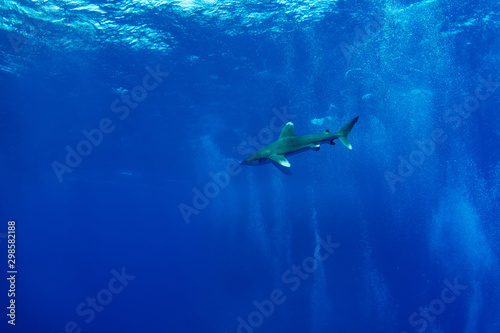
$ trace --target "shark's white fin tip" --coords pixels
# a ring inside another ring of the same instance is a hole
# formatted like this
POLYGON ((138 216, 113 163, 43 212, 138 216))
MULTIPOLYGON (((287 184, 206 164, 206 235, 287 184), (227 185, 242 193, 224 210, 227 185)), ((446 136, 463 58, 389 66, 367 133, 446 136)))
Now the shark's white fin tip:
POLYGON ((269 157, 273 163, 278 169, 286 174, 290 174, 291 173, 290 166, 291 166, 288 160, 282 155, 271 155, 269 157))
POLYGON ((288 122, 284 127, 280 135, 279 139, 295 136, 294 131, 294 126, 292 122, 288 122))

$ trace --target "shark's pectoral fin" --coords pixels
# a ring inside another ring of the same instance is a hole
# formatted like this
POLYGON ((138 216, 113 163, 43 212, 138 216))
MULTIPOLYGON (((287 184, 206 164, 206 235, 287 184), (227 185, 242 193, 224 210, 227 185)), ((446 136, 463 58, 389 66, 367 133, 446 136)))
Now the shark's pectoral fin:
POLYGON ((273 161, 285 167, 290 168, 291 165, 290 164, 288 160, 282 155, 270 155, 269 158, 273 161))
POLYGON ((272 155, 268 157, 270 158, 272 162, 279 170, 288 175, 291 174, 291 170, 290 168, 291 166, 288 160, 282 155, 272 155))
POLYGON ((286 167, 274 161, 272 161, 273 165, 275 165, 279 170, 288 175, 289 175, 293 172, 291 172, 291 168, 290 167, 286 167))

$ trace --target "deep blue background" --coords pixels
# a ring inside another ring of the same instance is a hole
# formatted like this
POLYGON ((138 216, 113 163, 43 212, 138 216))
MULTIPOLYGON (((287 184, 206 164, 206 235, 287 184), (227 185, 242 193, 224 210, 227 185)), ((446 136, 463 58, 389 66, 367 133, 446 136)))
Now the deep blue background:
MULTIPOLYGON (((252 302, 266 300, 274 288, 284 290, 286 299, 254 332, 479 332, 500 331, 499 254, 500 135, 499 90, 492 90, 471 114, 451 120, 442 116, 482 88, 480 77, 500 83, 499 5, 492 1, 375 1, 217 2, 153 2, 111 1, 34 3, 27 1, 4 1, 1 6, 0 63, 0 239, 2 270, 6 271, 6 232, 8 219, 17 220, 17 325, 6 329, 13 332, 64 332, 66 323, 74 320, 83 332, 237 332, 237 317, 247 318, 255 308, 252 302), (290 157, 293 175, 287 177, 271 165, 244 168, 187 225, 179 210, 179 204, 193 205, 193 189, 201 189, 232 160, 243 160, 241 144, 250 136, 257 136, 284 107, 293 117, 297 135, 336 130, 355 115, 361 116, 350 137, 352 152, 340 144, 290 157), (110 118, 116 130, 103 136, 102 143, 60 182, 51 163, 65 161, 67 144, 74 149, 85 137, 81 131, 97 128, 102 118, 110 118), (75 311, 78 305, 108 286, 114 268, 136 277, 89 323, 75 311), (113 101, 142 83, 149 66, 170 73, 123 121, 110 109, 113 101), (316 252, 319 238, 329 236, 341 246, 292 292, 281 275, 316 252), (387 172, 398 174, 399 157, 406 158, 439 127, 447 137, 404 182, 397 182, 393 192, 385 177, 387 172), (425 329, 411 327, 408 317, 440 296, 445 283, 456 279, 468 288, 425 329), (15 48, 8 38, 15 35, 26 39, 15 48), (355 48, 347 58, 342 50, 347 44, 355 48), (368 26, 375 28, 369 37, 359 33, 368 26)), ((6 327, 7 283, 0 280, 0 325, 6 327)))

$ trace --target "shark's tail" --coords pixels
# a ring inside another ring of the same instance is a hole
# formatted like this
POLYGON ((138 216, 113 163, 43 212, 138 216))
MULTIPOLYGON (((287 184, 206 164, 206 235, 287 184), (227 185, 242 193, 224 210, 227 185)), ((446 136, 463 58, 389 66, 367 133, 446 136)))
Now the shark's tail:
POLYGON ((342 142, 347 148, 352 149, 352 145, 349 142, 347 138, 352 129, 358 120, 359 116, 357 116, 354 118, 342 127, 336 134, 340 135, 339 136, 338 138, 340 142, 342 142))

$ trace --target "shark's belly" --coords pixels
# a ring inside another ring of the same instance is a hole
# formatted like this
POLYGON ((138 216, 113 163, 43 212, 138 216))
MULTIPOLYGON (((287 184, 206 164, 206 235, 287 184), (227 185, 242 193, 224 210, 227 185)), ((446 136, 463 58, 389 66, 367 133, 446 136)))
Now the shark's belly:
POLYGON ((309 144, 307 145, 296 145, 287 147, 279 150, 281 152, 278 154, 282 155, 284 155, 286 156, 295 154, 309 150, 313 149, 313 147, 309 144))
POLYGON ((305 151, 313 149, 310 147, 301 147, 299 148, 298 148, 289 152, 288 152, 283 155, 291 155, 300 153, 305 151))
POLYGON ((301 137, 295 137, 283 140, 274 146, 272 150, 273 150, 275 154, 282 155, 290 155, 295 154, 309 150, 317 150, 321 144, 329 142, 331 140, 329 137, 321 138, 316 137, 314 138, 310 138, 307 136, 303 136, 301 137))

